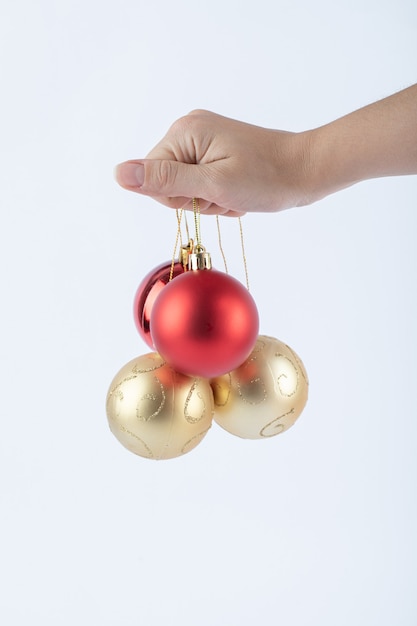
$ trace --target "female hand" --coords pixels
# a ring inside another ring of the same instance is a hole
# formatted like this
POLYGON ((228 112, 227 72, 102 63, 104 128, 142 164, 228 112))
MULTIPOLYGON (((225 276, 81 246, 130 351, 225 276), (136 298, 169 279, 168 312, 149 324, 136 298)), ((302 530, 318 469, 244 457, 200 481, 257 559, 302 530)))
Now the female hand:
POLYGON ((376 177, 417 173, 417 84, 400 92, 314 130, 298 133, 267 129, 226 118, 210 112, 197 110, 175 122, 164 137, 146 158, 126 162, 119 165, 116 171, 117 180, 125 188, 154 198, 169 207, 191 209, 193 197, 199 198, 201 212, 238 216, 248 211, 269 212, 309 204, 327 195, 363 180, 376 177))
POLYGON ((145 158, 121 163, 116 170, 117 181, 125 188, 154 198, 169 207, 191 209, 193 197, 199 198, 201 211, 207 214, 241 215, 248 211, 260 211, 269 212, 308 203, 310 199, 308 187, 309 159, 309 133, 298 134, 261 128, 237 121, 206 111, 197 110, 176 121, 166 135, 145 158))

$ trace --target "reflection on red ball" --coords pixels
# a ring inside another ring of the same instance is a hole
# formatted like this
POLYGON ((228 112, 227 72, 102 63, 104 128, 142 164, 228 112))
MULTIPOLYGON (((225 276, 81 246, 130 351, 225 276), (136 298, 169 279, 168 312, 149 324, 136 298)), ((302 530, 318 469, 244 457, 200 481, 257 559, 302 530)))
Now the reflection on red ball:
POLYGON ((258 312, 253 298, 241 283, 227 274, 212 269, 191 271, 184 273, 171 282, 161 291, 152 308, 150 328, 152 338, 155 348, 174 369, 185 374, 207 378, 211 378, 222 375, 238 367, 248 356, 253 348, 257 338, 259 326, 258 312))
MULTIPOLYGON (((137 329, 142 338, 153 351, 154 348, 150 332, 150 319, 153 306, 156 299, 160 292, 169 282, 171 272, 172 262, 166 262, 156 267, 147 274, 141 282, 136 292, 134 300, 134 320, 137 329)), ((173 279, 184 272, 183 265, 178 262, 174 264, 173 279)))

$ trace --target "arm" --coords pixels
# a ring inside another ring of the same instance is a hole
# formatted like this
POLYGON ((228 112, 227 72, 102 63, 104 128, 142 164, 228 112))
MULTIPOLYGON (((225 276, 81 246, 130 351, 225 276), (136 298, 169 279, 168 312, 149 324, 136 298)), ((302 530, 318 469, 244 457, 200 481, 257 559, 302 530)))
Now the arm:
POLYGON ((400 175, 417 174, 417 84, 411 87, 352 113, 313 131, 313 152, 315 160, 313 165, 315 185, 319 198, 363 180, 380 177, 400 175))
POLYGON ((232 120, 206 111, 195 111, 175 122, 166 135, 149 154, 146 159, 140 159, 120 164, 116 171, 117 180, 123 187, 154 198, 172 208, 191 208, 191 198, 200 197, 201 211, 238 216, 248 211, 269 212, 312 203, 328 195, 365 179, 392 175, 417 174, 417 84, 407 89, 314 130, 296 133, 267 129, 232 120))

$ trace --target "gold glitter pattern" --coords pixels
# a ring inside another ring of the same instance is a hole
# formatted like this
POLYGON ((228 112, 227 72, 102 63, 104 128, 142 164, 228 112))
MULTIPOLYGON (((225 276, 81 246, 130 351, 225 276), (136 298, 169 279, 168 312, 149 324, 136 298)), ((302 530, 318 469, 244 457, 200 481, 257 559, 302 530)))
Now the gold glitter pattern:
POLYGON ((155 383, 155 389, 152 388, 140 398, 139 402, 136 408, 136 415, 139 420, 146 421, 152 420, 160 414, 164 407, 166 400, 165 390, 159 379, 156 376, 152 378, 155 383))
MULTIPOLYGON (((137 435, 124 427, 125 426, 120 426, 120 430, 128 435, 133 438, 143 447, 143 451, 140 455, 140 456, 144 456, 153 460, 154 456, 152 452, 145 442, 137 435)), ((133 447, 137 449, 137 444, 133 447)))
POLYGON ((190 440, 185 443, 181 451, 182 455, 186 453, 195 447, 205 436, 211 427, 211 424, 207 429, 197 435, 194 435, 190 440))
POLYGON ((198 390, 201 379, 195 379, 190 389, 185 402, 184 413, 185 418, 190 424, 194 424, 204 419, 206 412, 206 405, 204 399, 202 395, 198 390), (198 412, 192 415, 191 411, 198 412), (195 400, 197 396, 198 400, 195 400))
POLYGON ((148 367, 140 366, 136 361, 132 368, 132 372, 135 374, 140 374, 154 371, 162 367, 166 364, 160 355, 155 353, 150 353, 143 356, 144 365, 148 361, 153 364, 149 364, 148 367))
POLYGON ((291 410, 284 414, 276 418, 269 423, 264 426, 260 432, 260 437, 271 437, 281 433, 286 429, 285 425, 281 420, 289 415, 293 414, 294 410, 295 409, 291 409, 291 410))
POLYGON ((299 376, 298 369, 289 357, 280 353, 276 353, 275 358, 283 360, 279 365, 275 364, 275 368, 278 368, 279 371, 282 371, 277 378, 277 382, 281 395, 284 396, 290 397, 295 394, 298 388, 298 380, 299 376))

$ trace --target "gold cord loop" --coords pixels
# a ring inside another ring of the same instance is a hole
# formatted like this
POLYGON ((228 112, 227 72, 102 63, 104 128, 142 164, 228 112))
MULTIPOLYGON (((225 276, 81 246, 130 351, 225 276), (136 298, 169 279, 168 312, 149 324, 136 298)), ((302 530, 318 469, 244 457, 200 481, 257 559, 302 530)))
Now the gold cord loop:
POLYGON ((198 198, 193 198, 192 201, 194 217, 195 229, 196 251, 201 251, 202 247, 201 238, 201 219, 200 207, 198 198))
POLYGON ((181 241, 181 248, 183 248, 182 242, 181 227, 181 221, 184 210, 181 208, 180 210, 176 209, 177 225, 177 229, 175 242, 172 259, 169 278, 169 282, 173 280, 174 268, 176 260, 178 244, 179 240, 181 241))
POLYGON ((228 268, 225 253, 222 244, 219 215, 217 213, 216 217, 218 240, 219 247, 223 260, 225 271, 226 274, 228 274, 228 268))
MULTIPOLYGON (((170 271, 169 281, 173 280, 174 268, 177 256, 177 248, 180 241, 180 253, 179 258, 185 269, 188 264, 188 269, 204 269, 211 267, 211 262, 205 260, 203 265, 199 260, 199 265, 194 267, 192 262, 190 268, 190 255, 196 256, 201 256, 208 260, 209 256, 201 242, 201 215, 199 202, 198 198, 193 197, 192 201, 195 231, 195 242, 189 235, 189 230, 186 215, 185 216, 185 225, 188 244, 183 244, 181 228, 181 222, 185 212, 183 208, 176 209, 177 225, 177 230, 170 271)), ((250 290, 247 262, 244 239, 242 220, 238 217, 242 255, 247 289, 250 290)), ((219 215, 216 215, 216 219, 219 248, 222 256, 226 275, 229 273, 225 254, 222 242, 219 215)))
POLYGON ((242 222, 241 217, 238 217, 240 234, 241 246, 243 259, 245 274, 246 280, 246 284, 248 291, 250 291, 249 280, 247 264, 244 241, 243 230, 242 222))

